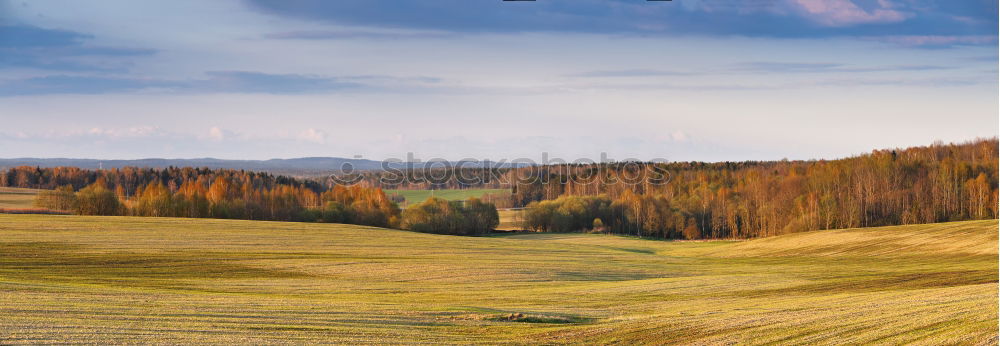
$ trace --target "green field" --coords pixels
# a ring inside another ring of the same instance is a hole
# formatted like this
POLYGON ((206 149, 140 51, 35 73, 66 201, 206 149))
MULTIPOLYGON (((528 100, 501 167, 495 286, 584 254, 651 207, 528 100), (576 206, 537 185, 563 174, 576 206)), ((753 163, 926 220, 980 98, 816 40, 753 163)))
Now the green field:
POLYGON ((22 188, 0 187, 0 208, 10 208, 15 209, 32 208, 34 203, 35 197, 39 190, 22 188))
POLYGON ((410 205, 422 202, 432 196, 448 200, 465 200, 472 197, 481 197, 486 194, 510 194, 510 189, 444 189, 442 190, 385 190, 386 195, 398 195, 403 196, 406 200, 406 204, 410 205))
POLYGON ((456 237, 346 225, 199 219, 30 215, 0 215, 0 343, 401 343, 699 343, 703 344, 764 343, 997 343, 997 220, 802 233, 746 242, 670 242, 591 234, 551 234, 533 233, 486 237, 456 237))

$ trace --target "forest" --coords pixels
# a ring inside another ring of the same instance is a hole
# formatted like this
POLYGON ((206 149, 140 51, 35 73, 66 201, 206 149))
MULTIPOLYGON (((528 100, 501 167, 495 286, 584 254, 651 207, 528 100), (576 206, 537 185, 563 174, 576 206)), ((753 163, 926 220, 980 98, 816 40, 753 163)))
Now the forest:
POLYGON ((644 163, 640 162, 536 166, 516 168, 472 168, 440 171, 414 170, 385 180, 391 172, 364 172, 354 177, 360 182, 351 186, 338 185, 332 180, 304 180, 258 172, 196 168, 82 170, 69 167, 48 168, 16 167, 0 173, 0 186, 54 189, 44 194, 54 209, 67 207, 69 196, 94 207, 78 213, 153 216, 207 217, 270 220, 337 222, 388 227, 402 227, 449 234, 482 233, 455 229, 469 218, 462 207, 438 201, 413 206, 415 212, 403 212, 382 192, 381 187, 410 188, 498 187, 511 189, 511 195, 487 196, 476 203, 504 207, 527 207, 524 227, 538 231, 598 231, 670 239, 756 238, 803 231, 998 218, 998 140, 994 138, 955 144, 936 143, 929 146, 883 150, 838 160, 644 163), (457 219, 445 222, 430 213, 453 215, 457 219))
POLYGON ((669 182, 664 184, 631 184, 619 183, 628 171, 596 167, 564 167, 556 172, 543 166, 534 172, 550 175, 548 184, 536 183, 516 186, 513 196, 515 203, 527 203, 528 227, 538 230, 594 229, 594 222, 599 222, 599 229, 615 233, 675 239, 726 238, 752 238, 812 230, 926 223, 997 218, 997 173, 998 143, 995 138, 959 144, 937 144, 900 150, 877 150, 869 154, 838 160, 723 163, 671 163, 663 166, 669 173, 669 182), (609 175, 595 183, 579 183, 574 175, 609 175))
POLYGON ((93 171, 63 167, 54 168, 18 167, 0 174, 0 182, 18 187, 42 188, 35 201, 38 207, 72 212, 82 215, 111 215, 206 218, 342 223, 406 229, 423 232, 463 235, 480 235, 490 232, 499 223, 495 205, 473 198, 464 202, 450 202, 433 198, 403 211, 380 189, 358 185, 326 185, 313 181, 240 170, 192 168, 143 169, 127 168, 93 171))
MULTIPOLYGON (((415 186, 512 188, 512 196, 493 202, 502 207, 527 207, 527 228, 538 230, 580 231, 594 229, 594 222, 599 220, 601 231, 669 239, 754 238, 803 231, 997 218, 998 140, 991 138, 955 144, 935 143, 931 145, 901 149, 874 150, 870 153, 837 160, 720 162, 622 163, 535 166, 512 169, 457 169, 450 172, 424 171, 407 173, 415 186), (644 174, 657 179, 636 179, 644 174)), ((407 187, 406 183, 399 183, 395 173, 365 172, 363 182, 369 186, 407 187)))

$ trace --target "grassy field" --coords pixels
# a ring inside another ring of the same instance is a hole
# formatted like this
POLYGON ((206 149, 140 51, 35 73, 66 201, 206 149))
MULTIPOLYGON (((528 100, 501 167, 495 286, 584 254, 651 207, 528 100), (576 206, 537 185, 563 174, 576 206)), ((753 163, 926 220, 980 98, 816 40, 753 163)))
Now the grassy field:
POLYGON ((34 203, 35 197, 39 190, 22 188, 0 187, 0 208, 11 208, 15 209, 28 208, 32 208, 34 203))
POLYGON ((432 196, 448 200, 465 200, 471 197, 480 197, 486 194, 509 194, 511 190, 505 189, 446 189, 442 190, 385 190, 386 195, 398 195, 402 196, 406 199, 406 203, 410 205, 422 202, 432 196))
POLYGON ((521 234, 487 237, 456 237, 343 225, 224 220, 30 215, 0 215, 0 343, 193 343, 419 343, 700 343, 704 344, 761 343, 997 343, 997 220, 805 233, 745 242, 667 242, 592 234, 521 234))

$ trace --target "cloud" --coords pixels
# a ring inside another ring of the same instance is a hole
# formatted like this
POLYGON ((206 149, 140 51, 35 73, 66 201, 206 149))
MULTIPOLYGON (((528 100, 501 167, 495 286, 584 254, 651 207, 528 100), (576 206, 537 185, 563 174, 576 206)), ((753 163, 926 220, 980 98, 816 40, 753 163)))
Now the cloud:
POLYGON ((72 31, 55 29, 47 29, 25 25, 0 25, 0 48, 52 47, 56 47, 77 45, 81 44, 84 40, 93 38, 93 36, 72 31))
POLYGON ((156 50, 146 48, 126 47, 109 47, 88 45, 87 41, 94 39, 92 35, 61 29, 49 29, 26 25, 0 25, 0 69, 13 67, 65 71, 124 71, 130 62, 117 59, 156 54, 156 50))
POLYGON ((954 68, 953 67, 934 65, 894 65, 872 66, 849 66, 844 64, 834 63, 808 63, 786 62, 747 62, 734 65, 729 71, 753 73, 828 73, 861 72, 914 71, 945 70, 954 68))
POLYGON ((225 136, 223 132, 219 127, 214 127, 214 126, 209 129, 208 134, 208 139, 218 142, 224 140, 225 136))
POLYGON ((823 87, 842 87, 846 86, 851 87, 874 86, 913 86, 939 88, 946 87, 957 87, 975 85, 996 85, 997 81, 994 72, 992 75, 975 77, 953 77, 931 78, 896 78, 866 79, 833 79, 817 81, 810 83, 810 85, 801 85, 800 87, 814 86, 823 87))
POLYGON ((887 0, 880 0, 874 3, 875 8, 866 11, 849 0, 795 0, 794 2, 803 9, 807 17, 823 25, 836 27, 867 23, 893 23, 900 22, 906 19, 908 15, 893 9, 893 4, 887 0))
POLYGON ((102 127, 78 128, 66 130, 50 130, 39 132, 30 132, 20 131, 13 134, 5 134, 18 139, 43 139, 76 138, 82 140, 121 139, 149 138, 154 137, 161 137, 167 134, 158 127, 147 125, 136 125, 138 126, 120 127, 102 127))
POLYGON ((36 95, 45 94, 100 94, 133 91, 152 88, 175 88, 183 86, 183 83, 174 81, 125 77, 102 77, 58 75, 37 77, 15 80, 9 80, 0 84, 0 96, 36 95))
POLYGON ((318 92, 362 87, 362 84, 343 80, 339 78, 308 75, 290 74, 273 74, 243 71, 213 71, 205 73, 210 77, 204 80, 190 82, 192 88, 206 91, 227 92, 270 93, 280 94, 289 93, 299 93, 318 92))
POLYGON ((326 141, 326 135, 324 132, 317 130, 313 128, 309 128, 299 134, 298 139, 303 141, 315 143, 320 144, 324 144, 326 141))
MULTIPOLYGON (((273 74, 244 71, 211 71, 206 73, 207 78, 182 80, 130 77, 109 77, 58 75, 11 80, 0 82, 0 96, 55 94, 100 94, 126 92, 151 91, 180 93, 187 92, 212 93, 248 93, 293 94, 326 92, 338 90, 363 88, 367 85, 342 78, 292 74, 273 74)), ((374 76, 348 77, 354 79, 374 79, 374 76)))
POLYGON ((843 65, 835 63, 807 63, 785 62, 748 62, 734 65, 732 70, 744 72, 826 72, 843 65))
POLYGON ((995 44, 997 41, 997 36, 981 35, 900 35, 896 36, 872 37, 866 39, 892 43, 904 46, 931 48, 945 48, 960 45, 974 45, 995 44))
MULTIPOLYGON (((424 1, 356 0, 325 1, 321 0, 280 1, 272 0, 245 0, 252 9, 272 15, 322 21, 342 25, 400 30, 426 30, 459 33, 562 32, 640 35, 696 35, 769 37, 788 38, 914 36, 949 36, 972 35, 996 37, 997 3, 988 1, 874 0, 763 0, 747 1, 717 0, 654 2, 627 0, 550 0, 527 2, 448 0, 424 1)), ((340 38, 369 35, 377 38, 380 34, 341 32, 299 32, 270 36, 274 38, 340 38)))
POLYGON ((823 62, 789 62, 753 61, 712 68, 693 69, 686 71, 675 71, 651 69, 636 69, 592 71, 569 75, 569 77, 594 78, 635 78, 677 76, 696 76, 744 74, 810 73, 857 73, 903 71, 926 71, 954 69, 955 67, 936 65, 890 65, 862 66, 823 62))
POLYGON ((984 55, 968 57, 967 56, 966 60, 976 62, 987 62, 994 63, 1000 60, 1000 56, 999 56, 995 54, 991 55, 984 55))
POLYGON ((574 77, 635 77, 658 76, 689 76, 699 74, 695 72, 685 71, 671 71, 651 69, 627 69, 625 70, 613 70, 593 71, 570 75, 574 77))
MULTIPOLYGON (((246 71, 209 71, 201 78, 171 80, 167 79, 128 77, 102 77, 57 75, 0 81, 0 97, 28 95, 137 93, 154 94, 202 94, 225 93, 290 95, 319 94, 335 92, 412 92, 453 94, 458 93, 534 93, 546 91, 569 92, 600 89, 636 90, 640 89, 732 91, 797 88, 804 85, 796 84, 751 83, 746 82, 710 83, 687 79, 672 83, 661 77, 680 76, 722 76, 738 74, 760 75, 777 74, 818 74, 871 73, 901 71, 929 71, 954 69, 956 67, 937 65, 880 65, 870 66, 820 62, 787 62, 757 61, 697 69, 683 72, 651 69, 600 70, 567 75, 581 79, 564 84, 542 88, 528 87, 456 86, 452 84, 442 84, 442 79, 422 76, 408 77, 373 75, 356 75, 334 76, 291 74, 276 74, 246 71)), ((859 80, 858 85, 910 84, 903 80, 893 80, 874 82, 859 80)), ((946 85, 958 85, 961 77, 946 80, 946 85)), ((835 83, 847 85, 851 79, 838 79, 835 83)), ((827 85, 822 80, 806 86, 827 85)), ((980 80, 969 80, 964 84, 978 84, 980 80)))
POLYGON ((159 132, 158 128, 151 126, 133 126, 135 127, 121 128, 105 128, 95 127, 90 129, 86 134, 98 136, 118 138, 123 137, 147 137, 155 135, 159 132))
POLYGON ((684 142, 688 140, 689 138, 687 134, 682 131, 677 130, 671 133, 671 139, 676 142, 684 142))
POLYGON ((277 32, 265 34, 263 38, 274 39, 324 40, 357 39, 363 39, 367 40, 376 39, 396 40, 411 39, 430 39, 455 37, 456 35, 452 33, 443 32, 385 31, 375 31, 351 29, 352 30, 343 29, 339 30, 309 30, 277 32))

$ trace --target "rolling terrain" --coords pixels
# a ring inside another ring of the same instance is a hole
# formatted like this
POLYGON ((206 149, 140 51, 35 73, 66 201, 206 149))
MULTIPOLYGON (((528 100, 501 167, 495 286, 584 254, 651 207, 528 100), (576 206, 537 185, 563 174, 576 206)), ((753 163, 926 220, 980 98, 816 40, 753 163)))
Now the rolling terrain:
POLYGON ((749 241, 669 242, 594 234, 520 234, 486 237, 454 237, 349 225, 201 219, 30 215, 0 215, 0 343, 123 343, 296 343, 319 342, 360 343, 610 343, 668 342, 717 344, 722 343, 997 343, 997 220, 810 232, 749 241))

